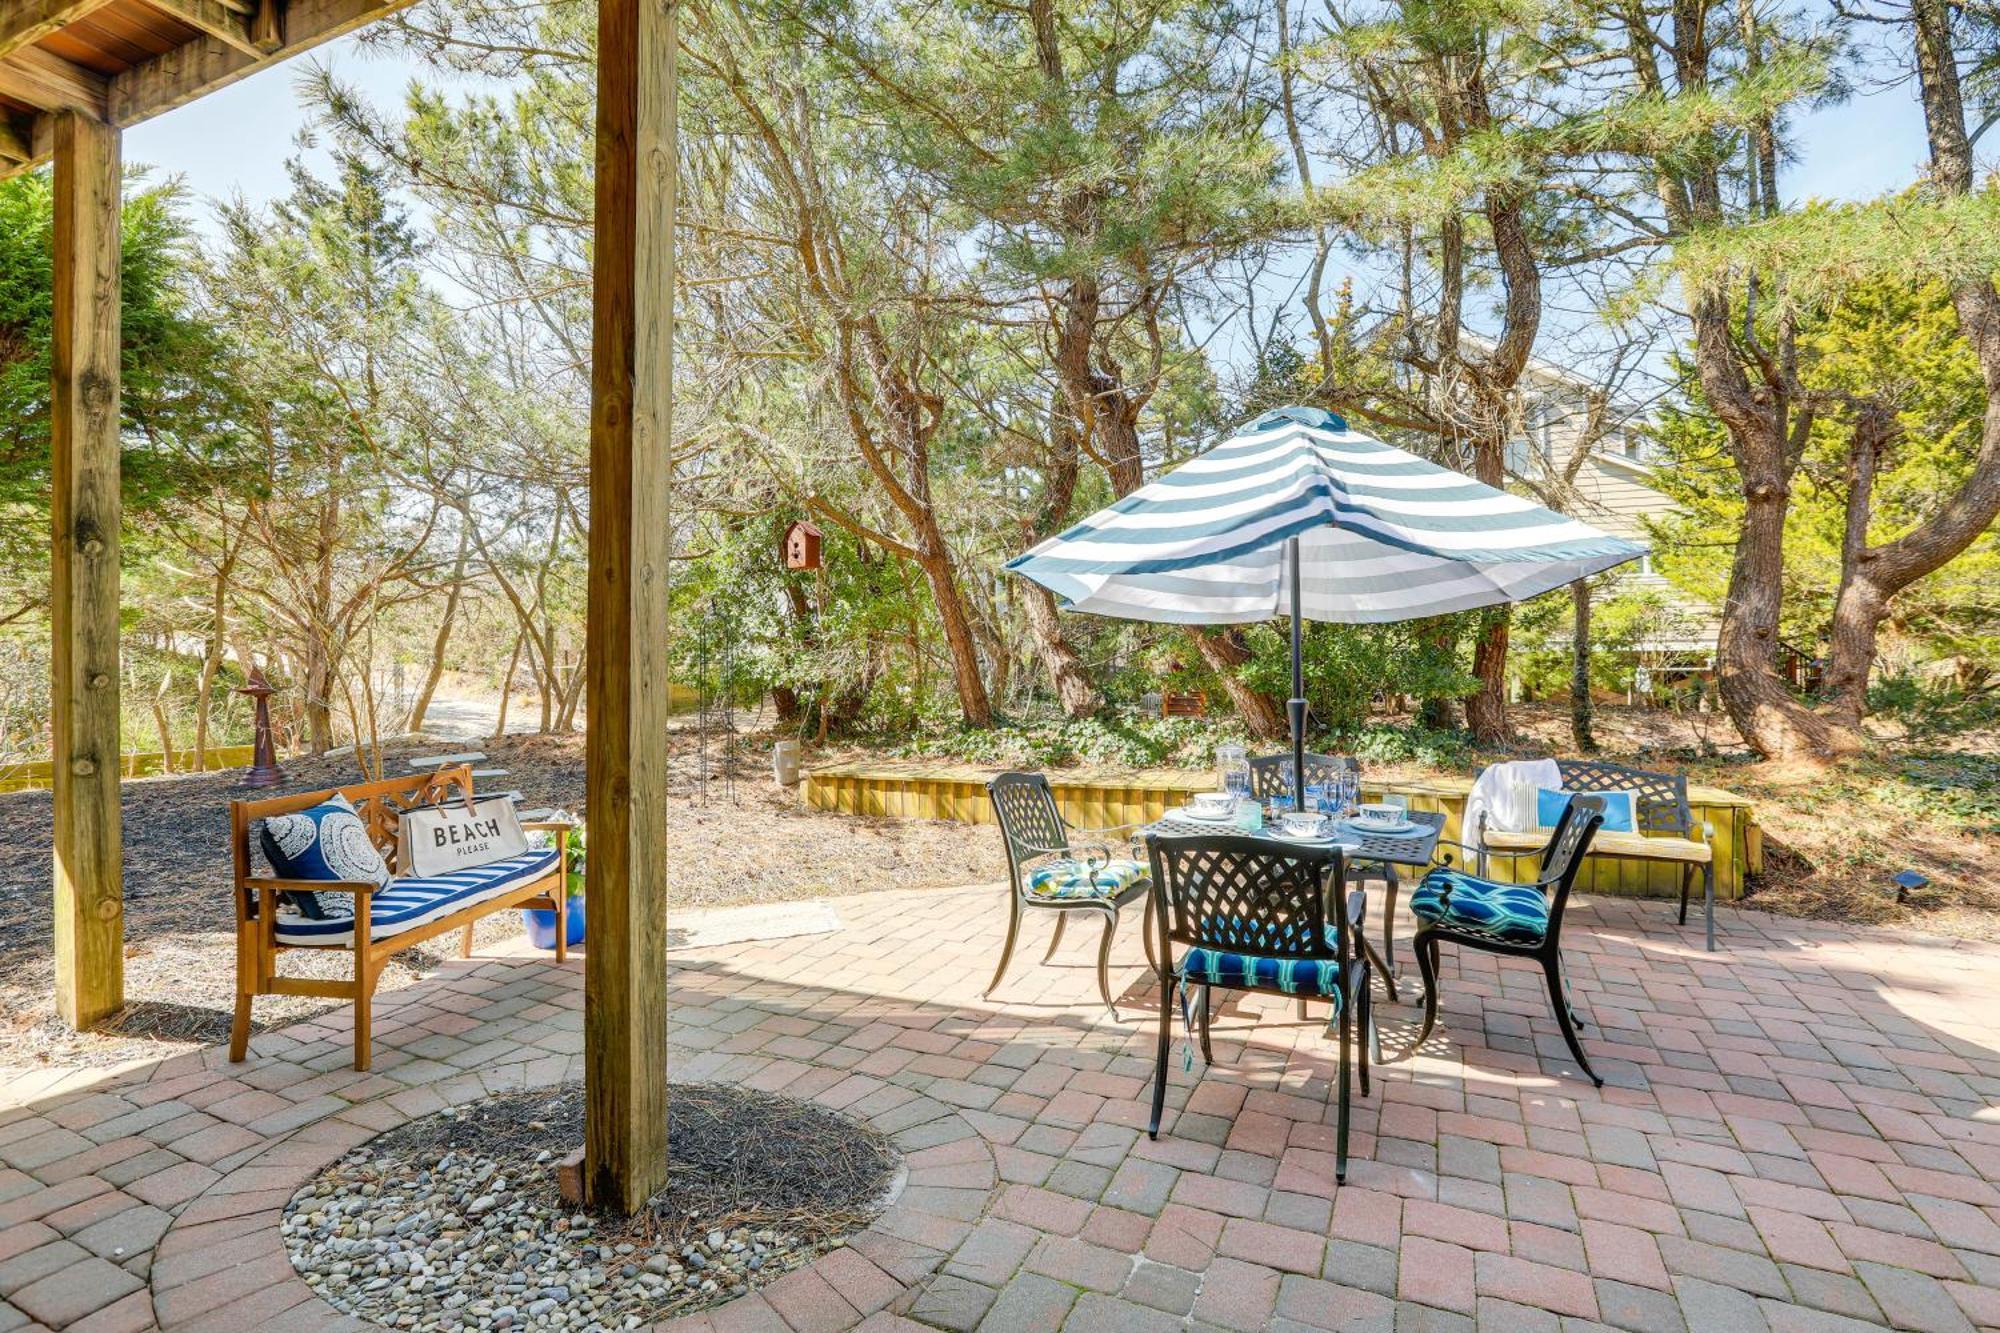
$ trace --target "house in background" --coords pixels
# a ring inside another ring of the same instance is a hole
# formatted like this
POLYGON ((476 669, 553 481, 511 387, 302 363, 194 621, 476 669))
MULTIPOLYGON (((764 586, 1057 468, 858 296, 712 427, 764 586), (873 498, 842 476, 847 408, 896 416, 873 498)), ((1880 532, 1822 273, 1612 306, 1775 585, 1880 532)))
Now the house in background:
MULTIPOLYGON (((1597 386, 1560 367, 1536 360, 1525 372, 1522 431, 1508 446, 1506 464, 1510 477, 1553 508, 1650 549, 1653 540, 1643 521, 1672 512, 1675 503, 1655 486, 1655 452, 1640 409, 1614 404, 1598 409, 1597 386)), ((1631 657, 1642 688, 1648 681, 1656 691, 1712 680, 1720 618, 1719 608, 1680 589, 1657 571, 1650 554, 1610 575, 1598 602, 1630 593, 1648 593, 1657 610, 1638 639, 1620 650, 1631 657)))

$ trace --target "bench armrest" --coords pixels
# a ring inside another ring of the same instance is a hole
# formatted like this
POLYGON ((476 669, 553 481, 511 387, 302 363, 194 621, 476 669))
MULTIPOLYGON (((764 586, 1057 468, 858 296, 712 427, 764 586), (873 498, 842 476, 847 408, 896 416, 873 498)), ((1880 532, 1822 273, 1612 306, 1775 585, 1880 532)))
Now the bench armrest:
POLYGON ((346 892, 361 896, 370 895, 381 891, 381 886, 365 881, 311 880, 253 877, 241 881, 242 887, 290 892, 346 892))
POLYGON ((522 822, 521 827, 524 832, 535 831, 567 831, 582 827, 582 821, 574 820, 538 820, 522 822))

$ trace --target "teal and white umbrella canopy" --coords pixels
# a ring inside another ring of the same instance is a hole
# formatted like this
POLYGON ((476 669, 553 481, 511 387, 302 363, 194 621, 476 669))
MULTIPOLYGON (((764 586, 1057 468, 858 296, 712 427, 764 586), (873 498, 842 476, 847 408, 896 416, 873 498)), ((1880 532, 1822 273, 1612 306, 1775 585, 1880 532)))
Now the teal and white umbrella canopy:
POLYGON ((1642 556, 1642 547, 1351 430, 1341 418, 1319 409, 1292 407, 1266 413, 1231 438, 1009 562, 1005 568, 1049 588, 1071 610, 1120 618, 1190 624, 1250 623, 1291 615, 1327 622, 1381 624, 1528 599, 1642 556), (1294 566, 1288 539, 1298 538, 1294 566), (1296 601, 1290 575, 1299 570, 1296 601))

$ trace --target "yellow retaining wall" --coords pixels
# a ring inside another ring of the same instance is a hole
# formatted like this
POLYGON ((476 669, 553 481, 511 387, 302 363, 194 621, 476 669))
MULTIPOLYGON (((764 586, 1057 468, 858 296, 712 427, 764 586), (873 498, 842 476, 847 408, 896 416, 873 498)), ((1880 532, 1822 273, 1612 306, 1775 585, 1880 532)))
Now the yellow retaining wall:
MULTIPOLYGON (((810 769, 801 778, 806 805, 833 812, 889 817, 941 819, 983 824, 994 822, 985 784, 994 771, 969 765, 891 760, 810 769)), ((1186 803, 1194 792, 1215 789, 1214 773, 1206 770, 1067 769, 1047 774, 1064 818, 1083 828, 1102 828, 1149 822, 1186 803)), ((1749 800, 1721 789, 1691 785, 1690 802, 1697 823, 1707 821, 1714 826, 1718 898, 1740 897, 1745 874, 1762 871, 1761 838, 1749 800)), ((1679 895, 1680 866, 1625 858, 1592 857, 1578 886, 1589 891, 1639 895, 1679 895)), ((1364 781, 1364 796, 1391 792, 1408 796, 1411 809, 1445 813, 1445 838, 1460 839, 1463 809, 1473 781, 1456 777, 1382 783, 1364 781)), ((1493 868, 1503 872, 1509 863, 1499 858, 1493 868)))
MULTIPOLYGON (((53 762, 43 760, 0 768, 0 792, 48 788, 52 785, 53 762)), ((131 778, 159 775, 166 772, 165 755, 161 752, 134 752, 121 755, 121 771, 124 777, 131 778)), ((246 766, 252 762, 254 746, 249 745, 213 747, 207 751, 207 767, 209 771, 246 766)), ((175 772, 191 772, 195 752, 188 750, 174 752, 175 772)))

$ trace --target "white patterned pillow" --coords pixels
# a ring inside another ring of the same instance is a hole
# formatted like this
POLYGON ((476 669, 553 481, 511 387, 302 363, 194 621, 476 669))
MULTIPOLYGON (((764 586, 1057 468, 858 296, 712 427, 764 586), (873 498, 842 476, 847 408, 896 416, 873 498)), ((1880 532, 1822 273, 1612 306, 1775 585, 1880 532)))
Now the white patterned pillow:
MULTIPOLYGON (((369 882, 381 887, 390 881, 389 868, 350 801, 338 794, 321 804, 293 814, 264 819, 259 841, 275 877, 287 879, 369 882)), ((316 920, 353 914, 351 894, 287 893, 283 900, 305 917, 316 920)))

